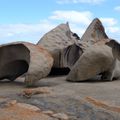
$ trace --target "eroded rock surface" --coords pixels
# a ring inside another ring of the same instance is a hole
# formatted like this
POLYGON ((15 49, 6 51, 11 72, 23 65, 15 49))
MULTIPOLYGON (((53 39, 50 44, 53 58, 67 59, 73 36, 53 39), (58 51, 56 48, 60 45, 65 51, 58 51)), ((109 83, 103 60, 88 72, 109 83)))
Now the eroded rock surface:
POLYGON ((98 18, 95 18, 88 27, 85 32, 81 38, 81 41, 86 42, 90 45, 92 45, 97 42, 101 41, 103 39, 108 39, 108 37, 105 32, 104 27, 101 22, 98 18))
POLYGON ((42 118, 42 120, 45 116, 45 120, 49 118, 53 120, 61 120, 65 119, 72 120, 93 120, 93 118, 96 120, 119 120, 120 118, 120 90, 119 83, 120 85, 120 80, 118 80, 111 82, 102 81, 97 79, 95 80, 88 81, 76 83, 77 82, 67 82, 66 80, 66 76, 60 76, 58 77, 50 77, 42 79, 38 82, 38 85, 42 87, 48 87, 52 88, 52 94, 38 94, 34 95, 30 98, 29 99, 25 97, 19 95, 20 92, 24 90, 23 82, 23 78, 19 78, 14 82, 0 81, 0 115, 1 119, 4 115, 4 118, 9 117, 9 115, 11 115, 13 120, 14 117, 18 120, 22 118, 21 115, 22 117, 30 120, 33 118, 36 120, 42 118), (6 102, 10 104, 5 108, 4 106, 6 102), (38 109, 40 109, 40 114, 38 110, 38 109), (10 102, 8 101, 13 100, 10 102), (32 106, 28 105, 31 104, 32 106), (17 106, 16 104, 17 101, 17 106))
POLYGON ((82 54, 82 55, 79 59, 75 64, 72 69, 68 75, 67 80, 72 81, 82 81, 90 79, 101 73, 103 73, 102 75, 102 79, 111 80, 115 77, 118 78, 120 77, 120 73, 119 75, 120 70, 120 66, 119 61, 116 61, 113 56, 112 53, 112 52, 111 48, 105 45, 99 45, 101 46, 95 45, 90 47, 82 54))
MULTIPOLYGON (((63 55, 64 53, 63 54, 63 49, 69 49, 69 46, 73 45, 74 46, 73 44, 76 44, 79 40, 79 38, 76 33, 72 33, 69 27, 68 23, 64 24, 61 24, 49 32, 44 35, 40 40, 37 45, 43 46, 45 48, 51 53, 54 59, 54 63, 53 67, 56 68, 62 68, 66 67, 66 63, 65 65, 64 62, 68 62, 68 64, 71 63, 71 58, 70 61, 68 56, 67 61, 64 61, 63 55)), ((74 54, 71 56, 73 56, 73 62, 74 61, 76 61, 76 57, 74 57, 74 54), (74 59, 75 58, 75 60, 74 59)), ((74 50, 75 49, 70 49, 73 50, 73 53, 74 53, 74 50)), ((70 53, 71 54, 72 52, 70 53)))
POLYGON ((50 72, 53 65, 53 59, 51 55, 52 54, 47 53, 49 52, 47 51, 43 48, 41 46, 37 46, 33 44, 26 43, 26 45, 25 43, 26 47, 28 47, 30 51, 30 61, 29 68, 26 75, 25 81, 26 85, 30 85, 30 86, 34 84, 34 83, 42 78, 47 76, 50 72))
POLYGON ((20 43, 18 44, 12 44, 0 46, 0 79, 8 78, 10 80, 14 80, 19 76, 27 72, 29 68, 30 60, 30 52, 29 50, 24 44, 20 43))
POLYGON ((8 104, 7 105, 7 106, 2 107, 4 108, 0 108, 0 120, 59 120, 55 118, 48 115, 44 113, 37 107, 29 104, 21 103, 16 103, 12 104, 10 103, 8 104))
POLYGON ((73 44, 69 46, 68 47, 63 49, 62 52, 61 57, 63 61, 62 65, 63 64, 62 66, 66 67, 67 69, 67 67, 71 69, 82 54, 83 52, 83 51, 82 47, 78 44, 73 44))
POLYGON ((46 50, 39 46, 37 46, 33 44, 25 42, 17 42, 19 43, 14 43, 8 44, 1 46, 0 47, 0 78, 1 80, 5 78, 12 80, 14 80, 21 75, 26 74, 26 76, 25 81, 26 85, 32 85, 37 81, 44 77, 46 77, 49 73, 53 64, 53 59, 52 57, 46 50))
MULTIPOLYGON (((30 120, 94 120, 120 120, 120 86, 119 88, 120 81, 107 82, 103 80, 96 79, 92 79, 89 81, 87 81, 76 83, 66 81, 66 76, 49 77, 42 79, 40 78, 47 76, 53 64, 53 60, 51 56, 45 49, 41 47, 41 42, 37 43, 40 45, 36 46, 34 44, 22 42, 23 43, 17 43, 6 45, 0 47, 0 68, 0 79, 7 78, 11 80, 17 79, 15 82, 0 81, 0 120, 23 120, 21 119, 30 120), (34 82, 38 81, 38 86, 40 87, 34 88, 24 89, 24 76, 27 85, 33 85, 34 82), (25 75, 20 78, 16 79, 19 75, 25 75), (8 101, 8 105, 4 104, 8 101), (48 89, 42 89, 46 87, 48 89), (9 100, 13 100, 9 102, 9 100)), ((69 80, 74 81, 79 81, 88 79, 97 75, 101 74, 103 79, 111 80, 115 77, 119 77, 120 69, 120 62, 115 60, 110 47, 103 45, 109 40, 107 36, 104 32, 104 29, 99 20, 96 19, 88 29, 85 36, 83 36, 84 40, 82 42, 76 41, 81 38, 69 30, 69 26, 67 24, 63 24, 52 30, 53 34, 47 33, 42 39, 42 44, 52 55, 55 61, 54 63, 54 67, 59 68, 68 67, 73 69, 68 76, 69 80), (72 68, 73 64, 75 66, 72 68)))

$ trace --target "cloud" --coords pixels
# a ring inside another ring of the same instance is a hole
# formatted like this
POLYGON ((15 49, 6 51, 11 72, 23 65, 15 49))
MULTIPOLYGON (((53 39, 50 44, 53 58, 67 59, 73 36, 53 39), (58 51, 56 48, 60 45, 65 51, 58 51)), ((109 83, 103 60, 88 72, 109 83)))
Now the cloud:
POLYGON ((86 29, 93 19, 93 14, 89 11, 82 11, 68 10, 70 11, 57 10, 56 12, 55 10, 49 18, 49 20, 56 21, 60 21, 58 22, 64 23, 68 21, 70 26, 71 30, 76 33, 81 37, 85 31, 86 29))
POLYGON ((81 3, 94 4, 99 4, 105 1, 106 0, 57 0, 57 3, 60 4, 65 4, 72 3, 76 4, 77 3, 81 3))
POLYGON ((72 31, 78 33, 81 37, 84 32, 86 28, 90 23, 93 17, 92 13, 88 11, 72 11, 74 10, 68 11, 59 11, 59 10, 51 13, 51 16, 50 16, 44 20, 42 20, 38 23, 34 24, 12 24, 0 25, 0 44, 11 42, 18 41, 28 41, 33 43, 37 43, 42 36, 49 31, 61 23, 66 23, 67 21, 71 24, 70 25, 72 31), (72 13, 72 17, 71 15, 72 13))
POLYGON ((51 29, 55 27, 56 25, 52 23, 47 21, 48 20, 44 21, 44 20, 39 23, 35 24, 14 24, 0 25, 0 40, 1 38, 0 43, 2 43, 11 42, 19 40, 19 41, 23 41, 24 39, 31 42, 36 43, 44 33, 49 31, 51 29), (4 40, 4 41, 2 40, 3 38, 4 40))
POLYGON ((120 28, 118 27, 115 26, 111 27, 106 27, 107 29, 110 33, 115 33, 113 34, 119 33, 120 35, 120 28))
POLYGON ((113 9, 120 12, 120 6, 117 6, 113 9))
POLYGON ((120 36, 120 26, 118 25, 118 21, 114 18, 100 18, 100 19, 104 26, 106 32, 110 38, 115 38, 113 39, 119 40, 120 36))
POLYGON ((61 20, 65 21, 65 20, 70 22, 75 23, 81 24, 88 25, 92 19, 92 17, 93 17, 91 12, 89 11, 81 11, 83 12, 77 11, 72 10, 70 11, 54 11, 52 16, 49 17, 49 19, 57 20, 61 20))
MULTIPOLYGON (((68 21, 70 25, 71 30, 74 32, 75 32, 81 37, 84 33, 87 28, 94 18, 94 15, 89 11, 77 11, 73 10, 67 11, 62 11, 59 10, 52 12, 50 16, 44 20, 42 20, 38 23, 34 24, 12 24, 0 25, 0 44, 16 41, 28 41, 33 43, 37 43, 43 35, 61 23, 65 23, 68 21)), ((102 22, 109 37, 118 39, 119 37, 120 39, 120 26, 118 25, 118 21, 114 18, 100 18, 100 19, 102 22)))
POLYGON ((87 25, 83 26, 80 25, 82 24, 71 24, 70 22, 70 28, 72 31, 72 32, 76 33, 81 37, 84 33, 86 29, 88 26, 87 25))
POLYGON ((107 33, 110 39, 111 38, 115 39, 120 42, 120 27, 116 26, 111 26, 113 27, 105 27, 107 33))
POLYGON ((100 18, 100 19, 104 25, 105 24, 107 26, 113 26, 117 24, 117 20, 114 18, 100 18))
MULTIPOLYGON (((87 28, 94 18, 94 14, 89 11, 75 11, 71 10, 73 11, 54 11, 52 15, 48 18, 51 20, 59 21, 64 22, 68 21, 70 23, 70 27, 72 31, 77 33, 81 37, 84 33, 87 28)), ((106 32, 108 35, 109 36, 112 38, 117 38, 117 40, 120 36, 119 33, 120 35, 120 27, 118 26, 118 22, 115 18, 103 17, 104 18, 100 18, 101 22, 102 22, 106 32)))

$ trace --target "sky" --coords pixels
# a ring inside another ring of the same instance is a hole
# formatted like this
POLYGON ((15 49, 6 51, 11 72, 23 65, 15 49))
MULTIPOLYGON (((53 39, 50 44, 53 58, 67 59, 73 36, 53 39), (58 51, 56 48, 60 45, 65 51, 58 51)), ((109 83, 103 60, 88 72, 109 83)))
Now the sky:
POLYGON ((0 0, 0 44, 8 43, 16 41, 29 41, 27 42, 37 43, 43 35, 58 25, 62 23, 70 22, 69 23, 71 31, 75 32, 81 37, 90 23, 91 23, 94 18, 99 18, 101 21, 104 27, 106 32, 109 37, 115 39, 120 42, 120 0, 0 0))

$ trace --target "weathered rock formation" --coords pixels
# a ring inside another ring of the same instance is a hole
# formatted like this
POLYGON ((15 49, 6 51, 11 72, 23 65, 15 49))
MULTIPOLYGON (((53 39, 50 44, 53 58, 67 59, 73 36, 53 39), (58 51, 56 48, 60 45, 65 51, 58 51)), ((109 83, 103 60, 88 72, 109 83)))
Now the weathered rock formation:
POLYGON ((112 48, 112 52, 114 57, 118 59, 120 62, 120 44, 116 41, 112 39, 108 42, 106 42, 106 46, 107 45, 112 48))
POLYGON ((94 19, 87 29, 83 36, 81 40, 80 40, 79 36, 75 33, 71 32, 70 28, 69 27, 68 23, 64 24, 61 24, 49 32, 44 35, 40 40, 37 45, 41 45, 42 46, 49 51, 52 55, 54 59, 54 63, 53 68, 67 68, 71 69, 72 67, 82 54, 87 48, 94 44, 105 44, 106 40, 109 40, 106 38, 108 38, 106 34, 103 26, 99 19, 95 18, 97 19, 94 19))
POLYGON ((108 39, 108 37, 105 32, 104 27, 101 22, 98 18, 95 18, 88 27, 83 35, 81 39, 82 42, 86 42, 89 44, 87 45, 92 45, 96 43, 97 42, 99 42, 105 39, 108 39))
POLYGON ((111 48, 105 45, 99 45, 101 46, 95 45, 94 45, 90 47, 86 50, 75 64, 69 74, 67 78, 67 80, 72 81, 82 81, 90 79, 101 73, 102 73, 102 79, 111 80, 112 80, 112 79, 117 77, 117 79, 120 75, 120 74, 117 73, 120 73, 120 64, 118 60, 117 63, 112 54, 112 52, 111 48))
POLYGON ((115 64, 119 64, 119 61, 115 62, 114 58, 113 58, 111 49, 109 47, 105 46, 105 43, 110 41, 110 40, 106 34, 103 26, 100 20, 96 18, 91 23, 84 34, 81 39, 82 40, 77 42, 82 50, 83 55, 81 56, 80 54, 79 58, 80 57, 78 61, 76 62, 71 71, 69 74, 67 79, 71 81, 80 81, 89 79, 96 76, 101 73, 102 73, 102 79, 108 79, 112 80, 113 78, 113 71, 112 73, 113 68, 117 70, 115 70, 116 72, 116 76, 119 76, 119 74, 117 74, 117 71, 119 71, 118 66, 116 69, 115 65, 115 64), (110 65, 112 65, 111 67, 110 69, 110 65), (102 62, 105 61, 104 63, 102 62))
POLYGON ((73 64, 76 60, 77 58, 75 54, 73 54, 77 49, 78 51, 78 47, 79 46, 75 45, 78 41, 80 39, 78 35, 76 33, 72 33, 69 27, 68 23, 64 24, 61 24, 49 32, 44 35, 40 40, 37 45, 43 46, 46 49, 51 53, 54 59, 54 63, 53 67, 56 68, 65 68, 67 66, 68 68, 67 64, 69 64, 73 65, 73 64), (72 59, 68 59, 70 58, 69 56, 71 55, 73 56, 72 59), (69 55, 66 54, 70 53, 69 55), (66 58, 67 56, 69 57, 67 58, 66 58), (72 47, 73 46, 75 47, 72 47), (74 51, 71 51, 72 50, 74 51), (64 57, 65 55, 65 58, 64 57), (64 61, 65 60, 67 61, 64 61), (69 63, 66 63, 67 62, 69 63))
POLYGON ((8 44, 1 46, 0 47, 0 79, 2 79, 6 78, 10 80, 14 80, 21 75, 24 75, 22 74, 26 73, 25 81, 26 85, 32 85, 37 81, 44 77, 46 77, 49 73, 53 64, 53 59, 52 57, 46 50, 39 46, 37 46, 33 44, 25 42, 17 42, 19 43, 14 43, 8 44))
POLYGON ((63 49, 61 55, 62 61, 62 63, 63 61, 62 66, 67 67, 71 69, 82 54, 83 53, 83 49, 81 48, 79 44, 73 44, 69 46, 68 47, 63 49))
POLYGON ((62 66, 64 66, 64 68, 52 68, 50 74, 51 75, 67 75, 76 62, 82 54, 83 52, 83 50, 79 44, 73 44, 67 47, 62 50, 61 51, 60 57, 61 65, 62 66))

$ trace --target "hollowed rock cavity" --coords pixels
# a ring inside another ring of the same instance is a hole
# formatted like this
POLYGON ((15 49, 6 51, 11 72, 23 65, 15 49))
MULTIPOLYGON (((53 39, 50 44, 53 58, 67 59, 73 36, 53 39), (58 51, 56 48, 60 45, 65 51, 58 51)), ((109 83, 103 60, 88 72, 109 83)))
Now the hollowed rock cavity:
POLYGON ((0 47, 0 79, 2 79, 6 78, 10 80, 14 80, 18 77, 24 74, 25 74, 25 82, 26 86, 33 86, 36 82, 42 78, 47 76, 51 70, 51 69, 53 65, 53 59, 51 55, 43 48, 34 44, 26 42, 15 42, 17 43, 12 43, 4 45, 0 47))
POLYGON ((1 46, 0 49, 0 80, 3 79, 8 78, 6 79, 13 80, 14 80, 21 75, 27 72, 29 67, 30 59, 30 52, 28 48, 22 44, 11 44, 13 45, 1 46))

